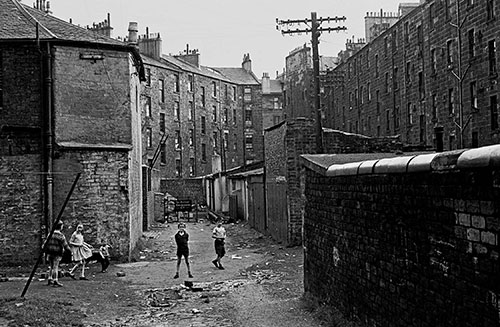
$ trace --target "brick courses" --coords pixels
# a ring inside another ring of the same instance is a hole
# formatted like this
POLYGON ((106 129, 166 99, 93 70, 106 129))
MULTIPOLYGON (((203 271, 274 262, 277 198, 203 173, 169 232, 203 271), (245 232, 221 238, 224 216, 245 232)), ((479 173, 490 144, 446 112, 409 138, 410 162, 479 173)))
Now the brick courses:
MULTIPOLYGON (((413 173, 362 174, 328 177, 315 170, 307 169, 305 192, 307 198, 304 221, 305 271, 305 291, 340 310, 345 316, 358 321, 361 326, 500 326, 500 297, 499 227, 500 205, 499 172, 494 157, 486 157, 489 165, 457 169, 457 154, 445 152, 438 161, 447 163, 441 166, 431 165, 425 171, 413 173)), ((386 169, 394 172, 400 169, 393 165, 401 161, 395 157, 386 169)), ((466 163, 458 161, 458 165, 463 168, 466 163)))

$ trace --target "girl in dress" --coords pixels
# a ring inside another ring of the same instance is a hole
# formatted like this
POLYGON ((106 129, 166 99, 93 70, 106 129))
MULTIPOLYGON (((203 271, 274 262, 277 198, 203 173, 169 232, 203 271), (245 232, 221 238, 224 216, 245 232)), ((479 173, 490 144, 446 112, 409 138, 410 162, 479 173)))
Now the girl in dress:
POLYGON ((70 271, 70 276, 74 279, 74 273, 81 264, 81 271, 80 280, 88 280, 85 276, 85 260, 92 256, 92 246, 84 242, 83 231, 83 224, 78 224, 76 229, 72 235, 69 242, 71 248, 72 256, 72 260, 77 263, 70 271))

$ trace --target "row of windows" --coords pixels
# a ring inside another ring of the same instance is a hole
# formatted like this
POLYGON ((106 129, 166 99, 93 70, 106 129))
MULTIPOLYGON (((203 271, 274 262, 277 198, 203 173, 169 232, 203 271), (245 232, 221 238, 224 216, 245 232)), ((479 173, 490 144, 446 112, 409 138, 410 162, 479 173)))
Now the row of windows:
MULTIPOLYGON (((225 98, 227 99, 231 98, 235 102, 237 98, 237 86, 231 86, 232 91, 232 95, 230 96, 229 88, 229 84, 224 84, 224 90, 225 98)), ((165 83, 163 79, 158 80, 159 97, 159 101, 164 104, 165 101, 165 83)), ((174 74, 174 92, 179 94, 180 90, 180 78, 179 74, 174 74)), ((219 90, 218 89, 217 81, 211 81, 211 93, 212 97, 217 98, 219 90)), ((188 92, 194 92, 194 75, 188 74, 188 92)), ((252 92, 251 88, 244 88, 244 97, 245 101, 251 101, 252 97, 252 92)), ((151 71, 150 67, 145 69, 146 81, 146 86, 151 86, 151 71)), ((203 107, 205 104, 206 96, 205 91, 205 87, 201 85, 201 96, 203 107)))
MULTIPOLYGON (((391 34, 384 38, 383 51, 385 57, 391 52, 390 46, 393 52, 398 50, 398 31, 395 27, 391 34)), ((481 32, 475 33, 474 29, 470 29, 467 33, 469 57, 473 59, 476 55, 475 50, 476 38, 481 38, 481 32)), ((363 53, 360 53, 353 63, 348 63, 347 73, 348 79, 360 72, 362 63, 363 53)), ((495 0, 485 0, 484 5, 487 20, 492 20, 496 18, 495 0)), ((448 57, 448 63, 452 63, 456 54, 456 42, 453 40, 449 40, 446 45, 448 57)), ((416 28, 417 33, 416 43, 418 47, 417 51, 421 54, 423 49, 423 29, 420 23, 416 28)), ((429 5, 429 23, 432 30, 436 21, 437 12, 435 2, 429 5)), ((403 39, 406 44, 410 43, 410 21, 405 21, 403 28, 403 39)), ((456 4, 450 4, 450 1, 454 2, 458 0, 444 0, 443 5, 448 20, 451 16, 451 9, 456 4)), ((379 56, 375 53, 374 60, 375 77, 379 77, 379 56)), ((366 49, 366 68, 370 69, 370 48, 366 49)), ((467 6, 473 6, 475 0, 468 0, 467 6)), ((490 44, 489 51, 496 46, 490 44)))

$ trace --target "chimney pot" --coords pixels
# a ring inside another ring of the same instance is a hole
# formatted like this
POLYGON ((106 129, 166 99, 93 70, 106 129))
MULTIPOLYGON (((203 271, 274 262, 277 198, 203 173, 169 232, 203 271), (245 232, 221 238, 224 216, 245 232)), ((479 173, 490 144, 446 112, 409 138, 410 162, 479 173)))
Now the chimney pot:
POLYGON ((138 23, 136 22, 129 22, 129 26, 128 31, 129 32, 128 41, 129 44, 137 44, 138 36, 138 23))

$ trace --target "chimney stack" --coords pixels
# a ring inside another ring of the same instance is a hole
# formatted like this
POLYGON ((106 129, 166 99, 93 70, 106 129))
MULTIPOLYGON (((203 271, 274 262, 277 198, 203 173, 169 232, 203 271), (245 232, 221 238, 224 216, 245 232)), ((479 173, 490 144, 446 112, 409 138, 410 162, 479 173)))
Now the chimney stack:
POLYGON ((131 45, 137 45, 138 41, 138 23, 136 22, 129 22, 129 26, 128 31, 129 32, 128 39, 128 43, 131 45))

